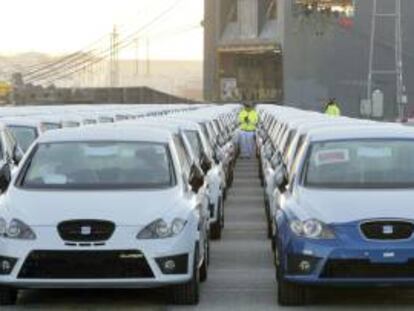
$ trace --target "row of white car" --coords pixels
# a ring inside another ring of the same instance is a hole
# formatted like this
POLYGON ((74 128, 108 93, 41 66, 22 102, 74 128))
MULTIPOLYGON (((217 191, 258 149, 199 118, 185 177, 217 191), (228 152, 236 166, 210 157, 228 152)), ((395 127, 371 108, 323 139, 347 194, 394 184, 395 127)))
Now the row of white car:
POLYGON ((132 106, 127 108, 95 106, 87 107, 65 107, 48 107, 49 111, 32 108, 19 115, 9 107, 3 122, 2 150, 7 151, 0 169, 0 189, 3 193, 0 199, 0 305, 16 304, 19 288, 122 288, 165 287, 173 304, 197 304, 199 297, 199 283, 207 279, 210 247, 209 238, 219 239, 224 225, 224 202, 226 191, 231 184, 237 146, 234 142, 239 105, 219 106, 199 105, 195 106, 144 107, 132 106), (26 149, 24 156, 16 142, 10 149, 7 139, 15 139, 26 149), (33 137, 15 129, 39 130, 33 137), (81 120, 95 120, 94 126, 81 126, 81 120), (57 129, 45 131, 52 120, 56 120, 57 129), (73 123, 66 127, 62 120, 73 123))
POLYGON ((343 117, 330 117, 319 113, 303 111, 285 107, 259 106, 261 121, 257 141, 261 165, 260 172, 264 188, 269 237, 272 242, 278 287, 278 302, 283 305, 302 305, 311 301, 314 286, 414 286, 414 129, 396 124, 359 120, 343 117))

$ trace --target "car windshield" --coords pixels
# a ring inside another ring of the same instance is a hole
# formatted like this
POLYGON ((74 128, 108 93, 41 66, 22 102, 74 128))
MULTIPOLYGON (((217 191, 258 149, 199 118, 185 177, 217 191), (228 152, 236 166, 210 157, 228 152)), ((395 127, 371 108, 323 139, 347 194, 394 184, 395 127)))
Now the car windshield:
POLYGON ((62 128, 61 127, 61 125, 57 123, 44 122, 43 124, 42 122, 42 126, 41 124, 43 130, 46 131, 58 129, 62 128))
POLYGON ((307 162, 305 168, 305 186, 327 188, 414 188, 414 140, 354 140, 350 141, 343 141, 314 143, 311 147, 307 162))
POLYGON ((20 147, 25 153, 31 145, 36 139, 38 135, 35 127, 21 126, 8 126, 20 147))
POLYGON ((79 127, 80 125, 80 123, 79 122, 71 121, 63 121, 62 123, 62 127, 70 128, 79 127))
POLYGON ((27 163, 19 184, 24 188, 57 189, 118 189, 163 188, 172 186, 175 181, 168 146, 164 144, 137 142, 65 142, 61 143, 45 143, 39 144, 27 163))
POLYGON ((97 121, 95 120, 89 119, 87 119, 83 121, 83 124, 86 125, 93 125, 97 123, 97 121))
POLYGON ((99 122, 104 123, 112 123, 115 121, 111 118, 107 117, 100 117, 99 120, 99 122))

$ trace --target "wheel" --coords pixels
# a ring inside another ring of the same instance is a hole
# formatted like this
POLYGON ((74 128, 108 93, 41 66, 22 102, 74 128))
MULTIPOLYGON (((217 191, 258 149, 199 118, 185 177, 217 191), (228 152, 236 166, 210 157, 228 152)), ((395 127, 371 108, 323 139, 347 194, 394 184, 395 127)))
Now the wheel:
MULTIPOLYGON (((204 282, 207 281, 208 277, 208 267, 207 258, 205 258, 200 268, 200 282, 204 282)), ((207 253, 206 256, 208 256, 207 253)))
POLYGON ((222 196, 220 199, 220 205, 219 207, 221 211, 221 217, 220 219, 221 227, 223 230, 225 225, 225 221, 224 204, 224 200, 222 196))
POLYGON ((265 200, 265 209, 267 224, 267 238, 270 239, 273 237, 272 230, 272 226, 270 214, 270 210, 268 200, 265 200))
POLYGON ((204 258, 203 262, 200 268, 200 282, 204 282, 207 280, 208 276, 208 269, 210 258, 210 243, 209 238, 207 238, 205 243, 204 258))
POLYGON ((271 226, 270 222, 268 222, 267 227, 267 235, 268 239, 272 239, 273 238, 272 231, 272 224, 271 226))
POLYGON ((193 275, 190 281, 186 283, 171 286, 170 291, 170 299, 172 304, 179 305, 197 305, 199 302, 199 292, 200 274, 200 270, 198 267, 198 249, 197 247, 194 258, 193 269, 193 275))
POLYGON ((282 267, 280 255, 279 251, 279 247, 275 247, 275 252, 274 259, 276 268, 277 290, 278 303, 282 306, 302 306, 306 304, 308 300, 308 293, 307 288, 298 284, 293 283, 289 282, 284 279, 284 273, 282 267))
POLYGON ((217 240, 221 239, 222 228, 220 218, 221 220, 221 213, 219 213, 218 218, 216 222, 211 224, 210 227, 210 236, 212 240, 217 240))
POLYGON ((9 305, 15 305, 17 302, 18 291, 16 289, 4 287, 0 287, 0 305, 4 306, 9 305))
POLYGON ((288 282, 282 279, 278 283, 278 303, 282 306, 302 306, 306 304, 308 300, 307 295, 307 289, 303 286, 293 283, 288 282))

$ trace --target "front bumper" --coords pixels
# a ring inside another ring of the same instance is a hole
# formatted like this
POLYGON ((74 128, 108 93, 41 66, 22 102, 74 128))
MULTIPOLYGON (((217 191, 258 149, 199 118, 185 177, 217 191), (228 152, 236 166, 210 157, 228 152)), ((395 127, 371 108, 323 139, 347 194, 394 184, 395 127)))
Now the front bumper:
POLYGON ((55 229, 47 227, 35 229, 38 238, 33 241, 16 241, 4 239, 0 239, 1 256, 5 258, 13 258, 17 261, 9 274, 0 273, 0 285, 10 286, 18 288, 133 288, 160 287, 172 284, 184 283, 191 279, 192 275, 196 241, 191 227, 187 227, 181 234, 174 238, 155 240, 139 240, 135 238, 137 231, 135 227, 129 227, 117 228, 112 238, 104 243, 88 245, 84 244, 68 245, 60 239, 55 229), (181 269, 171 273, 165 270, 165 260, 177 258, 174 269, 181 269), (184 257, 186 262, 182 263, 184 257))
POLYGON ((320 286, 368 286, 372 287, 395 286, 414 286, 414 248, 411 240, 400 242, 377 242, 365 240, 350 244, 343 241, 337 240, 314 241, 295 237, 289 243, 287 249, 283 254, 283 262, 284 278, 290 282, 320 286))

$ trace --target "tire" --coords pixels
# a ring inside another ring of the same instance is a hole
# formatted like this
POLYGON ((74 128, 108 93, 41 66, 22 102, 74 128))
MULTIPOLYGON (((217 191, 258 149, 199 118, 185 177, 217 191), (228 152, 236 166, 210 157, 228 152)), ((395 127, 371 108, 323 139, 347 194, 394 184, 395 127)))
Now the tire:
POLYGON ((224 200, 221 196, 220 201, 220 205, 219 207, 221 211, 221 215, 220 220, 221 228, 224 229, 225 225, 225 221, 224 204, 224 200))
POLYGON ((272 239, 273 235, 272 234, 272 228, 270 216, 270 210, 268 200, 265 200, 265 210, 267 225, 267 237, 268 239, 272 239))
POLYGON ((203 261, 203 263, 200 268, 200 282, 204 282, 207 281, 208 277, 208 268, 207 259, 206 257, 203 261))
POLYGON ((17 303, 18 290, 16 289, 4 287, 0 287, 0 304, 1 306, 14 305, 17 303))
POLYGON ((272 227, 270 223, 268 221, 267 228, 267 237, 268 239, 272 239, 273 237, 272 231, 272 227))
POLYGON ((212 240, 220 240, 221 238, 222 228, 220 219, 221 215, 220 213, 218 216, 218 220, 210 225, 210 236, 212 240))
POLYGON ((199 303, 200 271, 198 267, 198 251, 197 247, 194 258, 193 269, 193 275, 190 281, 186 283, 171 286, 170 291, 170 300, 172 304, 177 305, 196 305, 199 303))
POLYGON ((202 264, 200 268, 200 282, 205 282, 208 278, 208 269, 210 258, 210 242, 208 237, 206 240, 205 246, 204 259, 202 264))
POLYGON ((302 306, 307 304, 308 300, 308 292, 307 288, 301 285, 294 283, 289 282, 284 279, 284 273, 282 270, 282 266, 279 255, 278 247, 276 247, 274 259, 276 268, 277 290, 277 294, 278 302, 280 306, 302 306))
POLYGON ((284 306, 301 306, 306 305, 308 300, 307 295, 308 295, 307 290, 305 287, 297 284, 288 282, 282 279, 278 281, 278 301, 279 305, 284 306))

